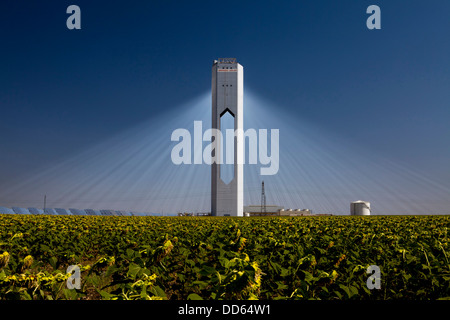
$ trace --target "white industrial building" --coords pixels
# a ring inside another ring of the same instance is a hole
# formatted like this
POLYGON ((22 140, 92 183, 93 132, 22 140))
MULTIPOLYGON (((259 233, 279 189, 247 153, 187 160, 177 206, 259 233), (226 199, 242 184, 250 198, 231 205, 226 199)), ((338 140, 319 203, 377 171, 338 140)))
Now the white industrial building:
POLYGON ((265 208, 265 212, 261 205, 250 205, 248 206, 244 206, 243 210, 250 215, 261 214, 267 215, 268 214, 277 214, 279 211, 284 209, 284 207, 275 205, 266 205, 265 208))
POLYGON ((245 216, 315 216, 310 209, 286 209, 282 206, 272 205, 266 205, 264 210, 263 206, 259 205, 250 205, 244 207, 244 212, 245 216))
POLYGON ((367 216, 371 214, 370 202, 359 200, 357 201, 351 202, 350 207, 350 213, 351 215, 362 216, 367 216))

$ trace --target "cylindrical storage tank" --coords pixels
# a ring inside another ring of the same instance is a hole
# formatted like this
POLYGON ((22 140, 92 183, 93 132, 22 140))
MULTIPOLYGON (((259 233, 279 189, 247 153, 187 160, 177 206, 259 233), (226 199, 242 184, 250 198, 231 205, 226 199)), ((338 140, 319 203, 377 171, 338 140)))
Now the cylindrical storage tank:
POLYGON ((351 215, 362 216, 366 216, 370 215, 370 210, 371 212, 370 206, 370 202, 358 200, 351 203, 350 207, 351 215))

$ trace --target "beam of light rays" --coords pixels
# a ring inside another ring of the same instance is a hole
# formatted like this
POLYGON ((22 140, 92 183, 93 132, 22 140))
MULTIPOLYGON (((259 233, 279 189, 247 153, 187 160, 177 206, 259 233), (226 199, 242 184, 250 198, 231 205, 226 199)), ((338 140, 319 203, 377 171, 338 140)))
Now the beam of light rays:
MULTIPOLYGON (((144 212, 210 212, 211 167, 206 164, 187 164, 175 165, 171 160, 171 150, 176 143, 170 140, 171 134, 176 128, 185 128, 194 136, 194 121, 203 121, 203 131, 211 127, 211 102, 210 93, 206 93, 193 100, 146 120, 132 128, 115 134, 108 139, 78 154, 68 154, 64 160, 50 164, 35 174, 23 179, 10 183, 8 189, 0 191, 0 204, 5 206, 42 207, 43 197, 47 194, 47 207, 82 208, 125 210, 144 212)), ((244 129, 280 129, 280 164, 278 174, 270 176, 260 176, 260 165, 248 165, 248 147, 245 152, 244 179, 244 205, 261 204, 261 180, 265 181, 267 204, 283 206, 287 208, 311 209, 317 213, 349 214, 350 202, 357 200, 371 201, 373 214, 448 214, 450 206, 450 184, 422 174, 407 164, 392 160, 386 155, 374 153, 369 146, 360 146, 337 136, 332 132, 301 118, 292 118, 285 109, 261 98, 250 90, 246 90, 244 105, 244 129)), ((192 146, 192 159, 196 150, 201 152, 207 143, 202 141, 202 145, 192 146)))
POLYGON ((180 175, 180 170, 170 161, 170 133, 178 127, 189 127, 196 118, 209 123, 210 118, 205 110, 209 110, 210 98, 208 94, 204 94, 196 99, 147 121, 145 121, 133 128, 116 134, 106 141, 100 143, 77 155, 68 155, 66 160, 53 164, 26 179, 10 184, 8 190, 2 190, 0 197, 2 203, 9 202, 9 206, 15 205, 41 207, 44 194, 48 196, 47 207, 110 208, 120 210, 134 210, 138 211, 163 210, 170 212, 171 208, 164 208, 167 201, 174 207, 179 207, 190 198, 190 192, 198 192, 198 181, 201 176, 208 181, 202 185, 209 184, 209 177, 204 168, 195 167, 180 175), (170 195, 177 201, 172 201, 170 195))
MULTIPOLYGON (((277 201, 277 204, 293 208, 310 208, 317 212, 340 214, 348 214, 350 201, 362 199, 372 202, 372 214, 442 214, 449 213, 449 204, 450 184, 430 178, 405 164, 394 161, 386 155, 374 153, 368 146, 361 146, 339 137, 325 129, 301 119, 290 117, 282 112, 282 108, 260 98, 247 90, 246 95, 246 127, 265 127, 280 128, 280 171, 275 177, 264 178, 268 202, 277 201)), ((249 191, 260 193, 260 189, 254 183, 249 191)), ((252 195, 252 202, 259 197, 252 195)), ((263 180, 260 176, 258 184, 263 180)))

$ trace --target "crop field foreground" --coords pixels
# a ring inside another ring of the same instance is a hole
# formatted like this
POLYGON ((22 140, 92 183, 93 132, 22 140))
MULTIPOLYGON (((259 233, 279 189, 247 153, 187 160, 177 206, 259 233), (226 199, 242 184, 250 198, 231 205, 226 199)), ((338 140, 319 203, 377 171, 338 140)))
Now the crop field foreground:
POLYGON ((13 299, 175 299, 319 299, 326 300, 441 299, 450 297, 450 256, 448 232, 450 225, 450 216, 388 216, 258 217, 241 218, 225 217, 137 217, 18 215, 0 215, 0 300, 13 299), (367 268, 373 264, 380 268, 380 288, 369 289, 367 268), (68 267, 76 265, 79 269, 79 288, 70 289, 69 282, 73 285, 72 274, 67 272, 68 267))

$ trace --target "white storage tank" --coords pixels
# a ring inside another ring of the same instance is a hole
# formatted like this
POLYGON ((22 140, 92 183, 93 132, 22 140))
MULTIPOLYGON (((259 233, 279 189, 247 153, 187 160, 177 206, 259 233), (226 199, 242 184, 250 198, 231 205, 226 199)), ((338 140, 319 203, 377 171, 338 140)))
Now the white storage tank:
POLYGON ((367 216, 370 215, 371 210, 370 207, 370 202, 359 200, 351 203, 350 207, 351 215, 363 216, 367 216))

